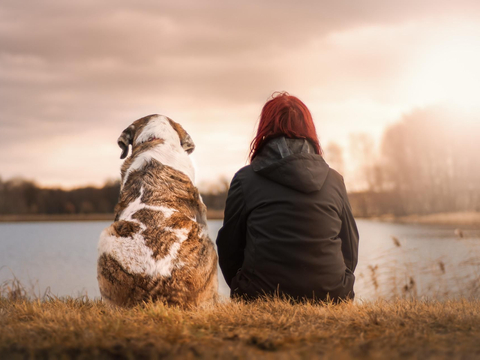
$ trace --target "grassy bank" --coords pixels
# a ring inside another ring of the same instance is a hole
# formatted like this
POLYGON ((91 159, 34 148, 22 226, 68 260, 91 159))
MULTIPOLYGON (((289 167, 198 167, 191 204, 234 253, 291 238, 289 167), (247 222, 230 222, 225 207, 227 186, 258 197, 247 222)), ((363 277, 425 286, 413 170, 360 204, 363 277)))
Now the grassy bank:
POLYGON ((321 306, 309 304, 292 305, 281 300, 261 301, 247 304, 226 302, 209 309, 185 311, 150 303, 130 309, 110 309, 101 302, 84 299, 53 299, 42 301, 33 301, 2 297, 0 301, 0 359, 52 358, 189 359, 234 358, 303 359, 321 358, 326 359, 397 359, 404 358, 427 359, 472 359, 480 357, 480 302, 463 300, 443 302, 424 302, 413 300, 365 303, 360 302, 321 306))
MULTIPOLYGON (((480 212, 451 212, 449 213, 439 213, 423 215, 413 214, 415 215, 401 216, 395 216, 390 214, 374 217, 367 217, 363 219, 375 220, 385 222, 412 224, 439 225, 456 226, 461 227, 480 228, 480 212)), ((363 217, 357 217, 358 220, 363 217)))
POLYGON ((106 213, 107 214, 29 214, 7 215, 0 215, 0 222, 52 222, 67 221, 113 221, 115 215, 106 213))
MULTIPOLYGON (((63 221, 114 221, 114 214, 105 213, 103 214, 28 214, 6 215, 0 215, 0 222, 45 222, 50 221, 54 222, 63 221)), ((212 220, 223 219, 223 211, 217 210, 209 210, 207 213, 207 219, 212 220)))
POLYGON ((435 225, 455 225, 459 226, 480 227, 480 212, 455 212, 453 213, 441 213, 425 215, 413 215, 397 218, 397 222, 408 223, 430 224, 435 225))
MULTIPOLYGON (((392 215, 387 215, 379 217, 365 218, 370 219, 389 222, 406 223, 413 223, 433 225, 441 225, 464 226, 480 228, 480 212, 456 212, 452 213, 443 213, 424 215, 412 215, 400 217, 396 217, 392 215)), ((21 222, 56 221, 113 221, 115 214, 22 214, 17 215, 0 215, 0 222, 21 222)), ((207 217, 210 220, 223 220, 224 213, 223 210, 208 210, 207 217)))

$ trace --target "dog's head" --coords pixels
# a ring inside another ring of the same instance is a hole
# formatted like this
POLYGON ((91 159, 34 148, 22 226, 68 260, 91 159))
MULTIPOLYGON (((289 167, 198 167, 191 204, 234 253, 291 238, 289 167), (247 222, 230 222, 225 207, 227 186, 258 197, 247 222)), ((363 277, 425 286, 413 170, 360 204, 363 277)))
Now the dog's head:
POLYGON ((181 146, 188 154, 192 153, 195 147, 194 143, 188 133, 184 130, 182 126, 164 115, 150 115, 135 121, 123 131, 117 141, 118 144, 122 151, 120 158, 123 159, 127 157, 129 150, 129 145, 132 145, 132 151, 137 146, 143 143, 156 140, 161 140, 165 143, 181 146))

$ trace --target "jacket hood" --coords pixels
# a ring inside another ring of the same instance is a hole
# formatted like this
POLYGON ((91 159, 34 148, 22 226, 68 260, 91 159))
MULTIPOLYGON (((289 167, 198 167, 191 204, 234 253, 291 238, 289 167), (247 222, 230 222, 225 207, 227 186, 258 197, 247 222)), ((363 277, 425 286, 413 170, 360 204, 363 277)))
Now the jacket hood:
POLYGON ((284 137, 277 137, 268 141, 253 160, 251 164, 253 171, 273 181, 301 192, 308 193, 320 190, 324 183, 329 171, 329 167, 321 155, 315 154, 314 148, 307 139, 292 139, 284 137))

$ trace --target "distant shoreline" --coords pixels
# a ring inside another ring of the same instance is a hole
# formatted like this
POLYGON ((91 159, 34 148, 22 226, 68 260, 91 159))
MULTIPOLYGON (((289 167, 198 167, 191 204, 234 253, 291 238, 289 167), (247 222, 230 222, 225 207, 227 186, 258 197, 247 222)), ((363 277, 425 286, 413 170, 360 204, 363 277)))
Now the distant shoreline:
POLYGON ((462 226, 476 227, 480 228, 480 212, 450 212, 448 213, 439 213, 423 215, 411 215, 399 217, 396 217, 392 215, 388 215, 377 217, 371 217, 365 219, 376 220, 386 222, 409 224, 439 225, 462 226))
MULTIPOLYGON (((442 225, 459 226, 480 227, 480 212, 456 212, 452 213, 441 213, 425 215, 412 215, 400 217, 396 217, 392 215, 388 215, 377 217, 371 217, 365 218, 357 217, 357 219, 362 219, 375 220, 383 222, 401 223, 408 224, 442 225)), ((114 214, 108 213, 106 214, 37 214, 15 215, 0 215, 0 223, 13 222, 48 222, 71 221, 114 221, 114 214)), ((223 210, 209 210, 207 213, 208 220, 223 220, 223 210)))
MULTIPOLYGON (((114 213, 102 213, 100 214, 24 214, 0 215, 0 223, 19 222, 40 222, 83 221, 114 221, 114 213)), ((209 210, 207 213, 207 218, 210 220, 219 220, 223 219, 223 211, 215 210, 209 210)))

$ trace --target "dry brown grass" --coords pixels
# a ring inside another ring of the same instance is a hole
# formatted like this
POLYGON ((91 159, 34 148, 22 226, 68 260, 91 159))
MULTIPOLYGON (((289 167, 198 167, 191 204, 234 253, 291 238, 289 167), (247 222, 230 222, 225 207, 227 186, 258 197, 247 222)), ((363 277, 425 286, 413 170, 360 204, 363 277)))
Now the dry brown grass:
POLYGON ((0 359, 112 358, 131 359, 208 359, 212 358, 325 359, 398 359, 403 358, 426 359, 472 359, 480 357, 480 302, 476 300, 463 300, 440 302, 405 300, 316 305, 308 303, 294 305, 278 299, 250 303, 226 302, 209 309, 185 311, 160 304, 148 303, 129 309, 111 309, 101 302, 85 299, 59 299, 46 297, 42 300, 28 300, 19 293, 4 293, 0 300, 0 359))

